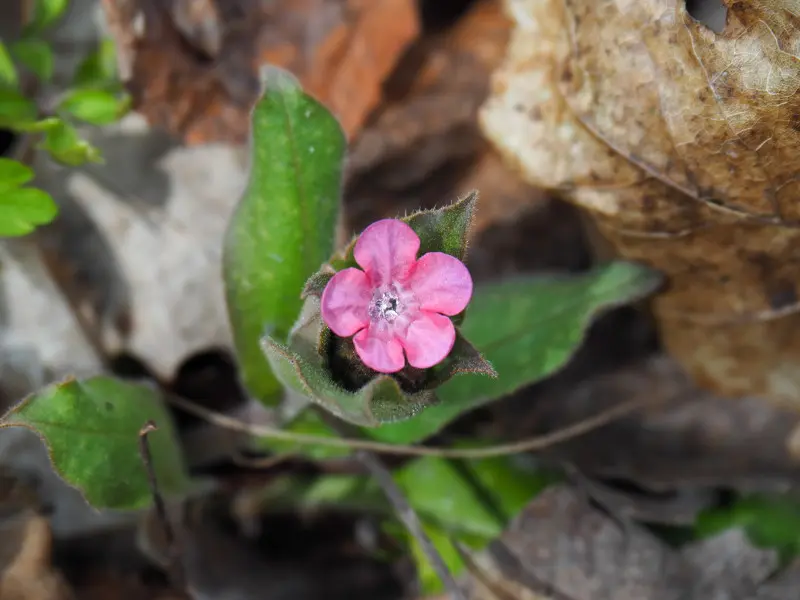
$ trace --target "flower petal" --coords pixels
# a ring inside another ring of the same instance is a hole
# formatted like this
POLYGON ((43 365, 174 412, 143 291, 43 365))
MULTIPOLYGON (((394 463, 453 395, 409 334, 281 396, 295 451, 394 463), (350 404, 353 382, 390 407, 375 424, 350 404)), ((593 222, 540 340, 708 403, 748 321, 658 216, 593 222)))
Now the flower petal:
POLYGON ((456 315, 465 309, 472 295, 473 285, 471 276, 465 265, 455 257, 441 252, 431 252, 422 256, 417 262, 409 277, 407 284, 416 297, 421 309, 441 313, 447 315, 456 315))
POLYGON ((393 282, 404 281, 415 261, 420 245, 419 238, 409 225, 399 220, 393 219, 385 219, 376 222, 367 227, 358 238, 354 250, 354 257, 357 262, 364 270, 375 287, 393 282))
POLYGON ((372 292, 367 275, 362 271, 355 268, 347 268, 335 274, 324 289, 321 299, 321 314, 324 321, 335 334, 342 337, 348 337, 362 329, 369 323, 368 308, 372 292))
POLYGON ((370 328, 366 328, 355 335, 353 339, 356 351, 363 362, 370 368, 383 373, 392 373, 401 370, 405 365, 405 360, 400 342, 394 336, 378 335, 370 328))
POLYGON ((411 322, 402 341, 409 364, 414 367, 423 369, 431 367, 442 361, 452 350, 455 340, 455 328, 450 319, 440 314, 421 310, 416 319, 411 322))

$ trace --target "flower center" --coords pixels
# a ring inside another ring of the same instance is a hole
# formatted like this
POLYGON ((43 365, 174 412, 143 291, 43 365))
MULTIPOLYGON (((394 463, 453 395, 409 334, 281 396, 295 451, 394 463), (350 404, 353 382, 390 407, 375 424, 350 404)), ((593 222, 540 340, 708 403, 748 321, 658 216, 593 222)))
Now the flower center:
POLYGON ((370 319, 374 321, 381 320, 391 323, 406 309, 400 298, 401 295, 393 284, 387 288, 378 288, 374 293, 370 303, 368 312, 370 319))

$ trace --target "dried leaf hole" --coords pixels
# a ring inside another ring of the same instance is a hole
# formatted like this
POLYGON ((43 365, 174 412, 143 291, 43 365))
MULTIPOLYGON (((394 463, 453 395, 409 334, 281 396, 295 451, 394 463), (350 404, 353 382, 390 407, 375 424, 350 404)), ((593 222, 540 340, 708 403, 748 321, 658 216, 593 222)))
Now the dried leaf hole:
POLYGON ((686 0, 686 9, 689 15, 716 33, 721 33, 725 26, 727 15, 727 9, 722 0, 686 0))

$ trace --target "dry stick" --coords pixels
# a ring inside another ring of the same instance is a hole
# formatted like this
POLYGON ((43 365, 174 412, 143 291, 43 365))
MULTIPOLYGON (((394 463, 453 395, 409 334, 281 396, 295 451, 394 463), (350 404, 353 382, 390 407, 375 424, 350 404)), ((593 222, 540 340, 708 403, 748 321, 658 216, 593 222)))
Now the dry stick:
MULTIPOLYGON (((355 457, 366 469, 378 484, 399 518, 417 542, 432 568, 450 595, 450 600, 467 600, 440 554, 424 530, 417 514, 411 506, 401 490, 394 480, 391 473, 381 461, 376 454, 363 449, 355 451, 355 457)), ((353 428, 343 423, 331 415, 322 414, 322 419, 343 437, 353 434, 353 428)), ((317 409, 321 414, 323 409, 317 409)))
POLYGON ((647 399, 635 399, 620 403, 593 416, 550 433, 510 443, 478 448, 457 449, 422 446, 396 445, 359 439, 328 437, 295 433, 268 426, 251 424, 215 411, 204 408, 177 396, 169 395, 168 401, 181 409, 220 427, 259 437, 308 445, 315 445, 408 456, 431 456, 451 458, 479 459, 539 450, 573 439, 610 423, 639 409, 669 401, 655 395, 647 399))
POLYGON ((381 488, 400 519, 410 533, 416 540, 434 571, 450 595, 450 600, 467 600, 443 559, 424 530, 417 514, 413 509, 394 480, 390 472, 375 454, 365 450, 359 450, 355 452, 357 461, 362 463, 381 488))
POLYGON ((148 434, 158 429, 156 424, 152 421, 148 421, 139 431, 139 451, 147 474, 148 482, 154 502, 157 517, 162 525, 167 546, 168 560, 168 571, 172 584, 178 589, 183 591, 187 589, 183 564, 180 558, 179 548, 176 534, 167 513, 165 502, 160 492, 153 465, 152 456, 148 439, 148 434))

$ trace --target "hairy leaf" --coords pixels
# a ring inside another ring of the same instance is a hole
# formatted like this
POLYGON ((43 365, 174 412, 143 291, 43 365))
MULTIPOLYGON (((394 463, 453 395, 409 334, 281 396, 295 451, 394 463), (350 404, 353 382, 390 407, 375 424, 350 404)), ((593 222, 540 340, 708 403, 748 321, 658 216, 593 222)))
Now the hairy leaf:
MULTIPOLYGON (((418 256, 435 251, 447 253, 463 261, 466 259, 467 241, 478 197, 478 191, 472 191, 465 197, 449 205, 436 209, 419 211, 401 219, 409 225, 420 238, 420 248, 418 256)), ((349 267, 358 267, 353 254, 357 236, 350 243, 341 254, 334 257, 330 262, 333 272, 349 267)), ((321 294, 326 282, 324 271, 308 282, 307 293, 321 294)))
POLYGON ((149 437, 155 471, 160 489, 167 495, 182 494, 188 490, 189 482, 169 415, 158 393, 147 387, 107 377, 94 377, 83 380, 70 380, 50 386, 31 396, 9 411, 0 422, 0 427, 22 426, 35 430, 47 445, 53 465, 64 481, 80 490, 90 505, 99 508, 133 509, 147 506, 152 501, 146 473, 139 452, 139 431, 150 420, 159 427, 149 437))
POLYGON ((436 390, 440 403, 428 408, 412 419, 367 431, 373 438, 395 443, 411 443, 432 435, 461 414, 553 374, 567 362, 582 342, 586 330, 596 315, 604 310, 642 298, 653 291, 662 280, 656 272, 632 263, 617 262, 596 268, 584 274, 572 276, 522 278, 476 288, 461 332, 493 366, 498 374, 497 378, 468 374, 458 375, 436 390))
POLYGON ((259 339, 268 332, 276 350, 283 346, 302 306, 300 295, 306 281, 333 254, 335 230, 339 212, 341 175, 346 140, 337 121, 321 104, 303 92, 292 76, 277 70, 268 70, 265 90, 252 114, 251 169, 248 186, 231 220, 224 244, 224 272, 228 311, 244 382, 254 396, 266 403, 274 403, 280 395, 280 386, 259 347, 259 339))
POLYGON ((356 391, 350 391, 334 380, 319 350, 319 341, 323 326, 316 298, 309 298, 299 321, 291 335, 288 347, 267 334, 262 341, 262 349, 279 381, 299 394, 307 397, 336 416, 353 424, 374 428, 381 423, 404 419, 419 412, 422 408, 435 400, 434 392, 428 390, 412 394, 404 392, 396 379, 388 375, 377 376, 356 391))

